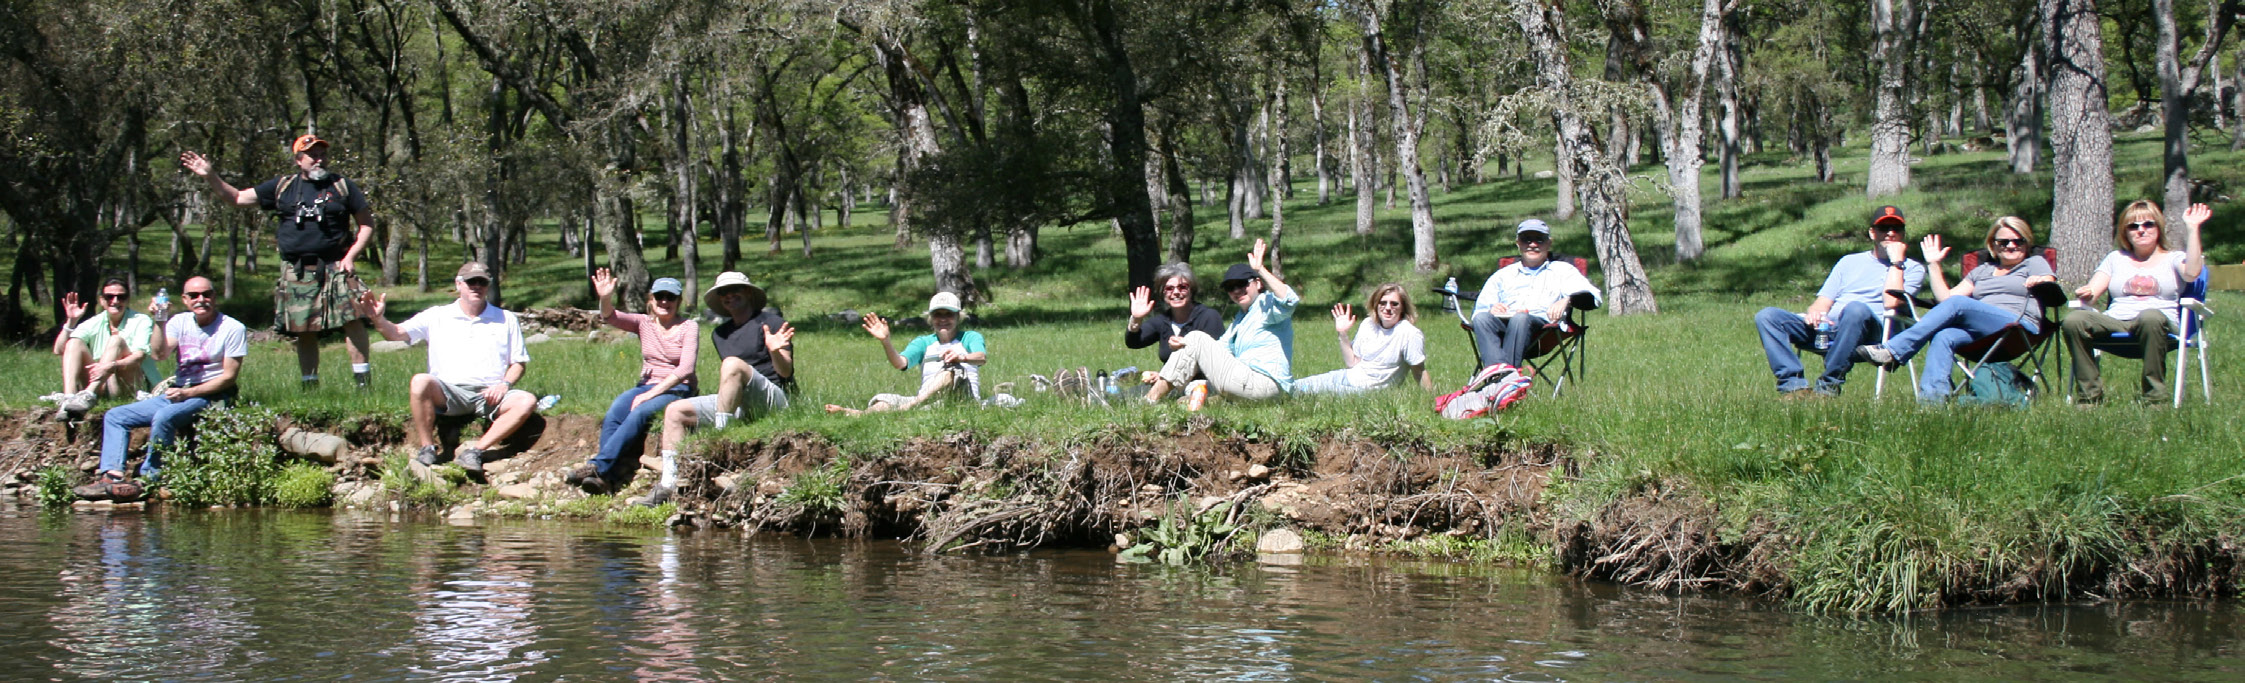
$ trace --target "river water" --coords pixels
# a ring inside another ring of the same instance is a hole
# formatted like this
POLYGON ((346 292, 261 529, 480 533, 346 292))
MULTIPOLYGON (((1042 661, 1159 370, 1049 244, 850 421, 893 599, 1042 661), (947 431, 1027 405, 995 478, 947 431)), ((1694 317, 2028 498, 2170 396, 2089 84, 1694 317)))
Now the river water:
POLYGON ((1575 581, 1545 571, 1327 558, 1195 570, 1119 564, 1100 550, 1043 551, 1001 556, 927 557, 896 543, 643 530, 550 521, 451 523, 366 514, 270 511, 59 513, 5 506, 0 517, 0 680, 460 681, 821 679, 1058 680, 1150 679, 1619 680, 2050 679, 2245 680, 2245 618, 2236 602, 2031 606, 1869 619, 1817 618, 1744 598, 1657 593, 1575 581))

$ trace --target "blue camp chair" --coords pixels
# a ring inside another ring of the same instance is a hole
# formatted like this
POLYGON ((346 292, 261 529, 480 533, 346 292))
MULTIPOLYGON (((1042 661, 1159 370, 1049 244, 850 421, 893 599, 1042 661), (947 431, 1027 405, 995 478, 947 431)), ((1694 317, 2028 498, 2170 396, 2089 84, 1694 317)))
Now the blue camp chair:
MULTIPOLYGON (((2212 269, 2211 265, 2203 268, 2197 278, 2183 286, 2175 309, 2181 327, 2169 336, 2174 348, 2179 351, 2173 384, 2173 406, 2179 408, 2184 392, 2191 352, 2195 350, 2198 356, 2202 394, 2207 402, 2211 402, 2210 374, 2207 368, 2205 352, 2207 342, 2203 330, 2203 320, 2214 313, 2203 302, 2209 287, 2212 269)), ((2099 354, 2110 353, 2124 358, 2141 359, 2141 344, 2133 340, 2131 333, 2121 332, 2091 340, 2092 352, 2099 354)), ((2077 301, 2069 305, 2075 308, 2085 307, 2077 301)))

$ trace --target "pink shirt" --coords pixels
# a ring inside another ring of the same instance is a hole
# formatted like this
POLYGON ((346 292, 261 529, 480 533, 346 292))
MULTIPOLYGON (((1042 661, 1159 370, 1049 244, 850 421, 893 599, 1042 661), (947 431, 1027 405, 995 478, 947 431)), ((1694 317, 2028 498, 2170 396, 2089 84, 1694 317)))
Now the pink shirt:
MULTIPOLYGON (((607 322, 617 328, 639 336, 643 362, 640 378, 641 383, 658 381, 677 373, 686 345, 698 343, 698 322, 690 319, 682 321, 670 329, 667 334, 652 316, 615 310, 607 322)), ((690 384, 694 380, 692 368, 687 368, 681 384, 690 384)))

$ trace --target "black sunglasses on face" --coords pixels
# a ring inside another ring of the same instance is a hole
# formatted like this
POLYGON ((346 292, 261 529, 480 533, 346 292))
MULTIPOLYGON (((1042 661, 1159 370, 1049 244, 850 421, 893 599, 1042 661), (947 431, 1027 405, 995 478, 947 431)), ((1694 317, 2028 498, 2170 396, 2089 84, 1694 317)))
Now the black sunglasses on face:
POLYGON ((674 302, 680 299, 679 295, 666 293, 658 293, 651 296, 653 299, 659 302, 674 302))
POLYGON ((213 294, 213 290, 202 290, 198 291, 183 291, 182 296, 187 299, 205 299, 212 298, 213 294))
POLYGON ((2155 221, 2140 221, 2129 223, 2128 226, 2131 230, 2147 230, 2159 228, 2159 223, 2155 221))
POLYGON ((2000 248, 2024 247, 2027 246, 2027 241, 2023 239, 2009 238, 1998 238, 1991 240, 1991 244, 2000 248))
POLYGON ((484 278, 471 278, 463 281, 463 283, 471 287, 481 288, 490 286, 491 280, 484 278))
POLYGON ((127 295, 121 294, 102 293, 100 296, 103 300, 112 301, 120 300, 124 299, 127 295))

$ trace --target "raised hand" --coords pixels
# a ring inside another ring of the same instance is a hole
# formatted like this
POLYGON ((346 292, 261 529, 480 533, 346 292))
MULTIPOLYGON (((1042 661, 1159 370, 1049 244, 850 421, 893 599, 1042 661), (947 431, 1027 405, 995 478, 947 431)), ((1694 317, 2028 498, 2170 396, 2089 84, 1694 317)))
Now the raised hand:
POLYGON ((1248 255, 1248 266, 1259 272, 1265 272, 1264 259, 1267 252, 1267 242, 1259 237, 1254 243, 1248 255))
POLYGON ((609 268, 598 268, 591 277, 591 282, 597 295, 604 299, 613 295, 616 289, 618 281, 609 268))
POLYGON ((168 311, 169 303, 159 303, 156 299, 151 298, 147 311, 148 315, 160 323, 165 319, 165 315, 168 311))
POLYGON ((1332 317, 1334 321, 1334 327, 1337 333, 1346 334, 1354 325, 1356 321, 1350 306, 1345 303, 1336 303, 1332 309, 1332 317))
POLYGON ((207 177, 212 171, 212 164, 209 159, 193 151, 183 151, 180 157, 180 164, 193 174, 199 177, 207 177))
POLYGON ((1880 245, 1888 263, 1900 263, 1906 258, 1907 245, 1901 241, 1881 242, 1880 245))
POLYGON ((370 290, 361 293, 359 297, 352 302, 354 308, 361 318, 376 320, 381 319, 386 308, 386 295, 377 293, 370 290))
POLYGON ((65 295, 63 303, 63 309, 66 319, 65 324, 75 323, 84 317, 89 307, 89 303, 81 300, 76 292, 70 292, 65 295))
POLYGON ((1134 321, 1142 320, 1150 315, 1154 309, 1150 287, 1141 286, 1132 290, 1129 296, 1130 318, 1134 321))
POLYGON ((2183 218, 2185 223, 2188 228, 2195 231, 2206 221, 2211 217, 2211 209, 2206 204, 2199 203, 2191 205, 2184 213, 2183 218))
POLYGON ((1936 235, 1928 235, 1921 240, 1920 248, 1925 260, 1928 265, 1940 263, 1950 251, 1943 246, 1940 236, 1936 235))
POLYGON ((889 324, 875 313, 867 313, 861 322, 863 329, 876 340, 887 341, 890 337, 889 324))
POLYGON ((776 329, 766 328, 763 333, 765 346, 768 351, 788 348, 791 344, 795 331, 790 324, 784 323, 776 329))

